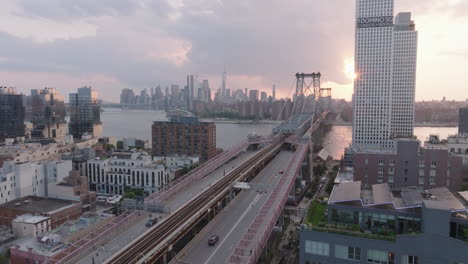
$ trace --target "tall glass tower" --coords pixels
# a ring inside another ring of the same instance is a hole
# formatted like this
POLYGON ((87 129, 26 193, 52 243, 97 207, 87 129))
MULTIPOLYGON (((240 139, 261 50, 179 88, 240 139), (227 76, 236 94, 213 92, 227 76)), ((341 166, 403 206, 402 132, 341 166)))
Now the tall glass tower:
POLYGON ((354 109, 353 130, 353 146, 357 148, 393 148, 393 137, 408 137, 413 135, 414 119, 414 100, 416 65, 417 35, 414 24, 411 20, 411 13, 399 13, 394 21, 394 0, 357 0, 356 10, 355 59, 355 70, 358 76, 355 81, 353 100, 354 109))

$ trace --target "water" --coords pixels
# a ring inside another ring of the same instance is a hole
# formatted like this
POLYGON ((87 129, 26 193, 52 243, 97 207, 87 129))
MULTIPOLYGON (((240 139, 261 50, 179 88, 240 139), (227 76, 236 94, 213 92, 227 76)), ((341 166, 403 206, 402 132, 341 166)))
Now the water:
MULTIPOLYGON (((344 152, 344 148, 350 146, 352 139, 352 126, 333 126, 331 131, 325 136, 323 144, 325 149, 329 152, 332 157, 336 159, 340 159, 344 152)), ((423 141, 427 140, 428 136, 434 134, 439 135, 441 139, 446 139, 448 135, 452 135, 457 133, 457 127, 415 127, 414 133, 419 140, 423 142, 423 141)))
MULTIPOLYGON (((151 126, 154 121, 164 121, 168 120, 164 111, 136 110, 126 110, 107 108, 101 113, 101 117, 103 125, 103 136, 110 137, 115 137, 118 139, 125 137, 132 137, 147 140, 151 140, 151 126)), ((254 132, 258 135, 270 135, 275 124, 245 124, 223 123, 216 122, 216 143, 219 148, 227 149, 239 143, 246 138, 250 133, 254 132)))
MULTIPOLYGON (((163 121, 167 120, 165 111, 135 110, 107 109, 107 107, 101 115, 103 126, 103 136, 114 137, 120 139, 124 137, 134 137, 140 139, 151 140, 151 126, 153 121, 163 121)), ((254 132, 258 135, 270 135, 275 124, 246 124, 224 123, 216 122, 216 141, 217 147, 227 149, 237 144, 247 138, 248 134, 254 132)), ((352 126, 333 126, 330 132, 325 136, 323 145, 334 159, 340 159, 343 154, 344 148, 350 145, 352 138, 352 126)), ((422 142, 431 134, 439 135, 442 139, 457 132, 457 127, 415 127, 415 134, 422 142)))

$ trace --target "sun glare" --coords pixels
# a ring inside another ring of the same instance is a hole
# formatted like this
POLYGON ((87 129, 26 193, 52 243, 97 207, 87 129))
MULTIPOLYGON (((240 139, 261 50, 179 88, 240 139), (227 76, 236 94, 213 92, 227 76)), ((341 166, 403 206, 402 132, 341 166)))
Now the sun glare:
POLYGON ((354 71, 354 61, 352 59, 348 58, 346 58, 344 62, 344 72, 347 77, 352 80, 356 78, 357 78, 357 74, 354 71))

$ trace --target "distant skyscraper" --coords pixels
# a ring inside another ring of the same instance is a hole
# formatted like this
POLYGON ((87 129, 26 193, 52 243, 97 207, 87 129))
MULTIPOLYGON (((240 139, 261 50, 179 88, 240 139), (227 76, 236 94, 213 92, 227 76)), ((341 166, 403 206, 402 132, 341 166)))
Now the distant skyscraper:
POLYGON ((83 87, 78 89, 78 93, 69 93, 70 114, 69 133, 76 139, 81 139, 83 135, 88 134, 92 135, 94 137, 99 137, 102 131, 100 115, 101 106, 99 101, 97 92, 90 87, 83 87))
POLYGON ((65 119, 66 115, 66 111, 64 101, 64 97, 57 92, 55 88, 45 88, 41 90, 33 89, 31 91, 32 117, 33 129, 30 135, 35 138, 59 138, 64 139, 66 135, 66 123, 65 119))
POLYGON ((260 100, 259 99, 259 90, 250 90, 249 93, 249 100, 253 102, 256 101, 260 100))
POLYGON ((209 81, 207 80, 203 80, 201 87, 201 101, 208 102, 211 100, 211 91, 209 85, 209 81))
POLYGON ((464 134, 468 135, 468 108, 460 108, 459 111, 459 125, 458 132, 460 135, 464 134))
POLYGON ((268 97, 266 92, 263 92, 262 90, 261 95, 261 100, 262 102, 266 102, 267 101, 267 97, 268 97))
POLYGON ((394 1, 390 0, 371 1, 365 0, 357 0, 356 10, 357 14, 355 53, 355 69, 358 76, 355 80, 353 102, 354 106, 353 133, 353 146, 358 147, 367 147, 386 148, 393 147, 393 137, 407 137, 413 135, 414 112, 414 100, 417 44, 417 33, 410 13, 401 13, 396 18, 396 24, 393 23, 394 1))
POLYGON ((276 101, 276 89, 275 84, 273 84, 272 91, 272 100, 275 101, 276 101))
POLYGON ((180 100, 180 90, 179 85, 173 85, 175 84, 171 85, 171 99, 174 101, 180 100))
POLYGON ((197 83, 197 77, 199 76, 193 75, 189 75, 188 74, 187 79, 186 93, 187 107, 189 110, 192 109, 193 105, 193 101, 195 96, 195 91, 197 91, 196 87, 197 83))
POLYGON ((21 137, 25 136, 25 127, 24 123, 25 113, 25 108, 23 104, 23 95, 17 94, 15 88, 0 87, 0 141, 4 141, 6 138, 10 138, 21 137))
POLYGON ((221 95, 224 101, 226 99, 227 95, 226 96, 227 82, 227 75, 226 70, 224 70, 222 76, 221 94, 221 95))
POLYGON ((136 103, 135 98, 135 94, 133 90, 128 88, 123 88, 120 97, 120 104, 123 105, 131 105, 136 103))

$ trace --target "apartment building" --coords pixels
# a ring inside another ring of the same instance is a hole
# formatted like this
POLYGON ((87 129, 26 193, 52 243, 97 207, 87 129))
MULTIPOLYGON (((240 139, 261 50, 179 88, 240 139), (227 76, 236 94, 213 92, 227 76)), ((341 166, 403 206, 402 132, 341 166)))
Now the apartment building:
POLYGON ((87 173, 90 190, 100 194, 113 194, 122 195, 128 190, 134 188, 143 189, 147 195, 159 190, 171 180, 168 173, 165 172, 164 166, 160 165, 153 161, 152 157, 146 153, 130 152, 114 152, 113 157, 105 159, 101 158, 92 159, 87 162, 87 173))
POLYGON ((360 181, 336 184, 326 206, 317 202, 313 205, 314 217, 301 226, 300 235, 300 264, 356 263, 407 264, 466 264, 468 259, 468 236, 466 232, 468 225, 468 192, 451 193, 446 187, 436 188, 421 192, 414 188, 390 189, 386 183, 373 185, 372 189, 362 190, 360 181))

